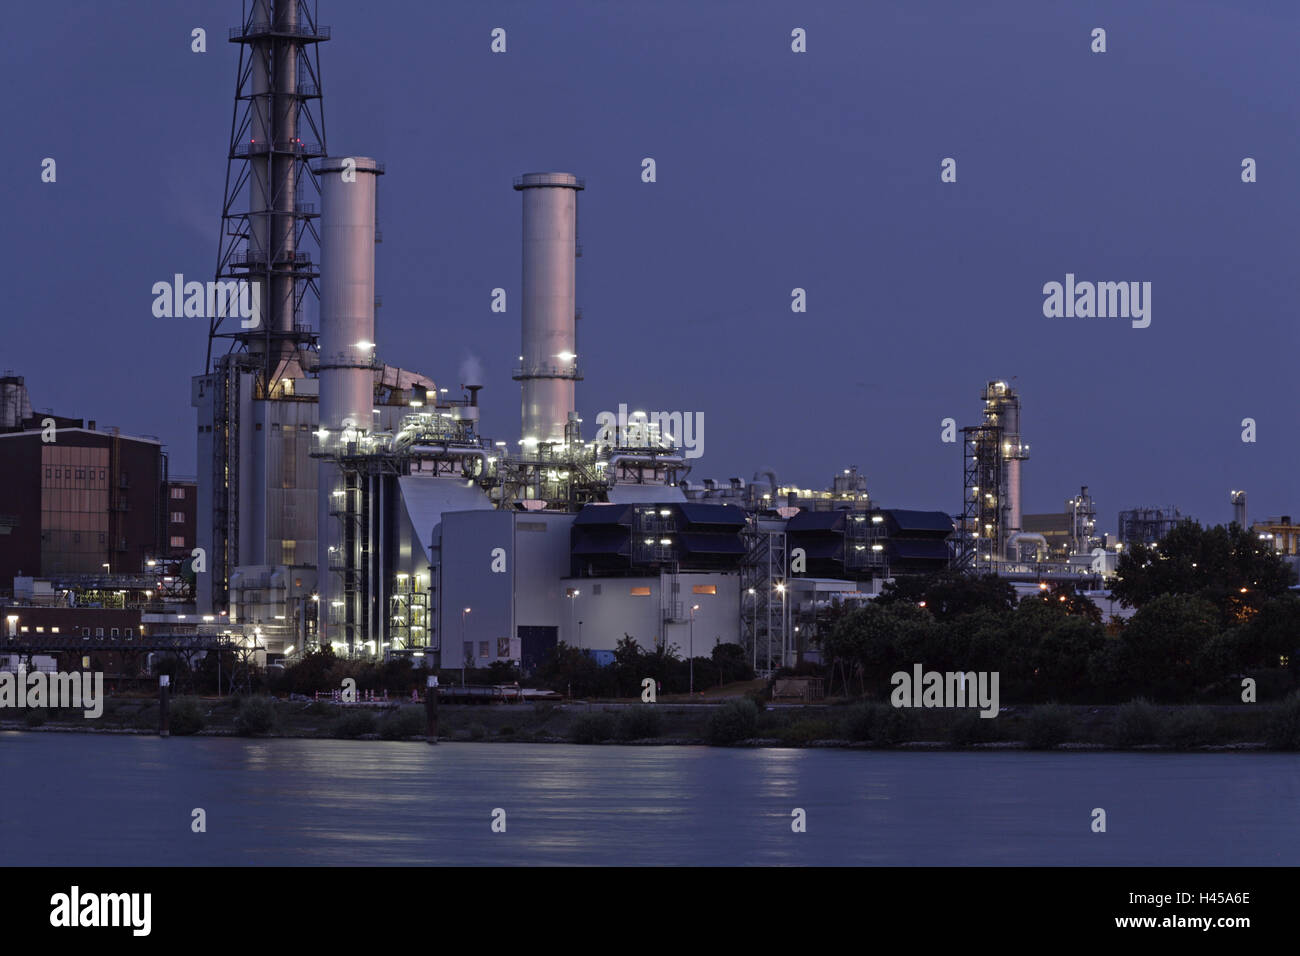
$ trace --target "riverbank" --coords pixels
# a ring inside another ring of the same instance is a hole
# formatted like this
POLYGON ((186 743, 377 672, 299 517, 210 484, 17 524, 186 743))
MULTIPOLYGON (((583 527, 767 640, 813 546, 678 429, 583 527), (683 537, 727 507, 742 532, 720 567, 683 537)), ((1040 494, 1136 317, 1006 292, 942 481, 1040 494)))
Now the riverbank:
MULTIPOLYGON (((895 709, 881 702, 771 706, 761 709, 750 701, 735 700, 715 703, 582 702, 440 707, 439 740, 472 742, 795 747, 883 748, 917 750, 1112 750, 1247 751, 1300 749, 1300 703, 1195 706, 1165 706, 1136 702, 1120 705, 1049 705, 1004 707, 996 718, 980 718, 975 711, 948 709, 895 709)), ((425 718, 423 706, 395 702, 345 705, 312 701, 224 697, 173 699, 169 723, 172 736, 249 736, 318 739, 370 739, 424 741, 425 718)), ((106 699, 102 716, 89 721, 78 711, 0 711, 0 730, 13 731, 150 735, 158 733, 158 701, 151 698, 121 696, 106 699)))

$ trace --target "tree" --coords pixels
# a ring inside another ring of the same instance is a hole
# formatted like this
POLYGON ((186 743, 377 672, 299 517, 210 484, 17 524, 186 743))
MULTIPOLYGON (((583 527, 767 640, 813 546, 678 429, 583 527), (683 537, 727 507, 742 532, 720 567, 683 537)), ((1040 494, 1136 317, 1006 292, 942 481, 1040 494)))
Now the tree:
POLYGON ((900 577, 887 584, 874 603, 883 607, 902 603, 922 605, 930 611, 936 619, 942 620, 981 609, 1010 610, 1016 605, 1015 591, 1010 583, 994 575, 974 575, 958 571, 944 571, 929 575, 900 577))
POLYGON ((1295 572, 1278 554, 1240 526, 1204 528, 1191 520, 1182 522, 1156 545, 1137 544, 1121 556, 1111 592, 1124 606, 1140 608, 1163 595, 1197 595, 1216 607, 1221 622, 1227 624, 1248 619, 1272 598, 1283 595, 1296 580, 1295 572))

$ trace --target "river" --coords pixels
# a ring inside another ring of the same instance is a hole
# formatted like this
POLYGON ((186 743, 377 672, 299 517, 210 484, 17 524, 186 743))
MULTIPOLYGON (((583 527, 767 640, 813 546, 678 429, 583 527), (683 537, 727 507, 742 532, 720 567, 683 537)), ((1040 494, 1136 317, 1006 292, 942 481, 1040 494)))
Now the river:
POLYGON ((737 865, 1294 865, 1300 862, 1300 756, 1271 754, 919 752, 469 743, 428 744, 372 741, 156 737, 0 732, 0 863, 7 865, 737 865), (1093 808, 1106 811, 1106 833, 1092 832, 1093 808), (196 807, 205 811, 206 833, 191 832, 196 807), (792 832, 795 808, 806 814, 806 832, 792 832), (504 810, 504 833, 492 830, 496 810, 504 810))

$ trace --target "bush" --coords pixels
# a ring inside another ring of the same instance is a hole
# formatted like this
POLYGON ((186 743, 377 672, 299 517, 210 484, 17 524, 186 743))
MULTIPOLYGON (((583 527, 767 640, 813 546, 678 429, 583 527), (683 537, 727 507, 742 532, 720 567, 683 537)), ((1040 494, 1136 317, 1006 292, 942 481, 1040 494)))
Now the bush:
POLYGON ((841 734, 848 739, 857 742, 865 742, 871 739, 876 710, 875 706, 868 704, 862 704, 851 707, 841 719, 841 734))
POLYGON ((273 706, 269 698, 262 696, 239 698, 239 710, 234 719, 234 727, 240 736, 251 736, 269 732, 275 724, 275 715, 273 706))
POLYGON ((387 740, 395 740, 424 735, 427 728, 425 715, 422 709, 415 707, 400 708, 386 716, 379 724, 378 731, 381 738, 387 740))
POLYGON ((1067 707, 1052 703, 1035 707, 1029 715, 1025 723, 1025 740, 1031 749, 1051 749, 1067 741, 1072 730, 1073 724, 1072 714, 1067 707))
POLYGON ((176 736, 184 736, 196 734, 205 727, 205 719, 202 709, 194 698, 180 698, 172 704, 169 711, 169 733, 176 736))
POLYGON ((313 716, 318 716, 333 717, 338 715, 340 708, 326 701, 313 701, 304 708, 303 713, 313 716))
POLYGON ((45 709, 28 709, 23 717, 25 726, 31 728, 40 727, 46 724, 49 715, 45 709))
POLYGON ((615 721, 613 715, 605 711, 594 713, 586 713, 582 715, 574 722, 570 731, 570 738, 574 743, 585 744, 599 743, 615 736, 615 721))
POLYGON ((1300 694, 1296 694, 1277 706, 1266 729, 1266 743, 1270 748, 1282 750, 1300 750, 1300 694))
POLYGON ((335 722, 332 728, 332 732, 334 736, 345 738, 354 738, 366 734, 375 733, 376 723, 375 715, 369 710, 361 709, 348 711, 335 722))
POLYGON ((1204 707, 1193 707, 1176 710, 1168 721, 1164 735, 1167 743, 1181 750, 1214 743, 1217 738, 1217 721, 1215 715, 1204 707))
POLYGON ((539 702, 533 706, 533 722, 536 726, 540 726, 544 724, 557 713, 559 709, 556 704, 548 702, 539 702))
POLYGON ((889 704, 879 703, 875 706, 875 714, 872 719, 872 741, 878 745, 891 746, 910 740, 913 734, 915 723, 914 715, 911 709, 895 707, 889 704))
POLYGON ((509 725, 504 725, 498 729, 497 734, 499 736, 513 736, 516 732, 514 727, 509 725))
POLYGON ((622 740, 638 740, 658 737, 662 732, 663 722, 661 714, 656 710, 654 705, 638 705, 624 709, 617 717, 616 736, 622 740))
POLYGON ((730 700, 710 715, 707 727, 707 734, 709 742, 714 745, 725 746, 753 737, 757 728, 759 713, 758 707, 751 699, 730 700))
POLYGON ((1112 733, 1115 744, 1120 747, 1129 747, 1154 743, 1158 739, 1161 729, 1160 713, 1146 698, 1137 698, 1117 708, 1112 733))
POLYGON ((978 743, 985 743, 998 740, 1000 736, 997 718, 983 718, 977 710, 966 710, 957 714, 949 726, 949 742, 956 747, 965 747, 978 743))
POLYGON ((801 718, 790 725, 781 735, 786 742, 797 745, 806 744, 816 740, 825 740, 834 736, 831 721, 806 718, 801 718))

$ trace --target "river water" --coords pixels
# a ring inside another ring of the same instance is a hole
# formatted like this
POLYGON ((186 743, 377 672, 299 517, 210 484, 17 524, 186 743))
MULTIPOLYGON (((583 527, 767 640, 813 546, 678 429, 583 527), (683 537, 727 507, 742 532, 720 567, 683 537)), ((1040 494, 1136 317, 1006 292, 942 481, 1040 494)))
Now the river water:
POLYGON ((207 738, 172 738, 0 732, 0 865, 511 865, 515 864, 674 865, 1295 865, 1300 862, 1300 756, 1271 754, 1206 754, 915 752, 467 743, 207 738), (1092 832, 1093 808, 1106 811, 1106 833, 1092 832), (191 832, 194 809, 206 811, 206 833, 191 832), (792 832, 795 808, 805 812, 806 832, 792 832), (505 832, 492 831, 496 810, 504 810, 505 832))

